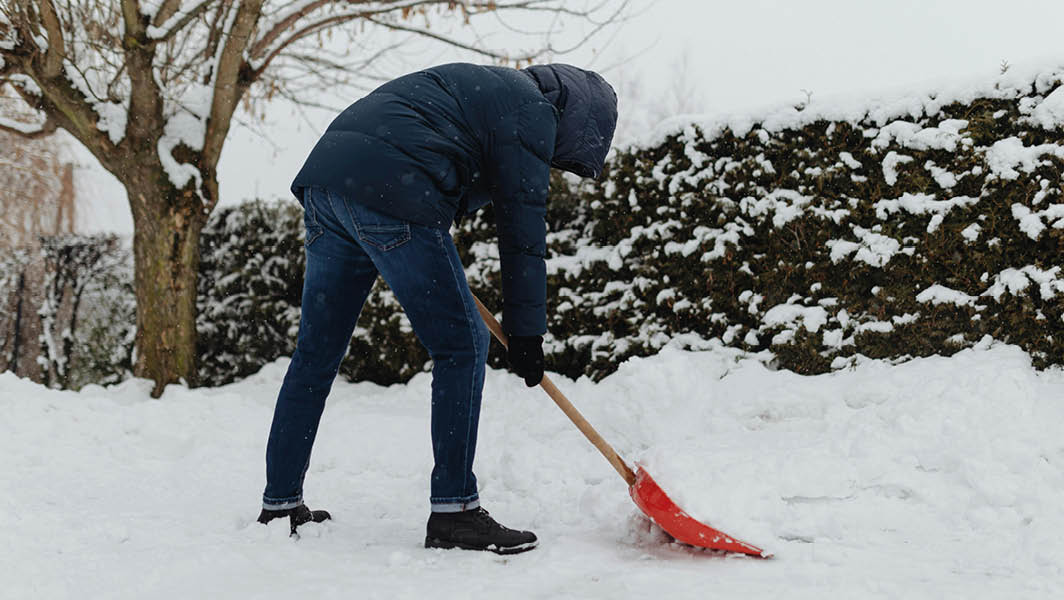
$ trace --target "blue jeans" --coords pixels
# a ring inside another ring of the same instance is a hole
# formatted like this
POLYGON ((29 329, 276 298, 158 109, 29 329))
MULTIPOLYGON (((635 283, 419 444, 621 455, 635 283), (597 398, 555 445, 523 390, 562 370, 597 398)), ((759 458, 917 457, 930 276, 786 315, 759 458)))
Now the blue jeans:
POLYGON ((432 358, 431 438, 435 464, 431 475, 430 500, 433 512, 451 512, 479 507, 476 479, 472 471, 489 339, 488 331, 477 311, 454 243, 447 229, 422 226, 376 212, 323 188, 306 188, 303 194, 306 264, 297 346, 279 393, 266 452, 267 483, 263 499, 264 508, 277 510, 302 504, 303 483, 325 401, 351 339, 356 320, 378 274, 382 276, 405 311, 415 333, 432 358))

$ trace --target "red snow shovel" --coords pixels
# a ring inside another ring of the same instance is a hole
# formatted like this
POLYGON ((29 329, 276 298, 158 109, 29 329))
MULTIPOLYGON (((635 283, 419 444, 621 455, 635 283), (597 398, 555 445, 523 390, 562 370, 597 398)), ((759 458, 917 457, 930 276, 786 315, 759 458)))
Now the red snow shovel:
MULTIPOLYGON (((548 377, 544 376, 540 385, 574 424, 610 463, 629 486, 630 496, 643 513, 679 542, 698 547, 740 553, 765 558, 772 557, 770 553, 706 525, 693 518, 674 503, 647 472, 639 464, 635 473, 567 399, 548 377)), ((474 296, 479 312, 492 333, 505 347, 508 343, 506 335, 492 313, 474 296)))

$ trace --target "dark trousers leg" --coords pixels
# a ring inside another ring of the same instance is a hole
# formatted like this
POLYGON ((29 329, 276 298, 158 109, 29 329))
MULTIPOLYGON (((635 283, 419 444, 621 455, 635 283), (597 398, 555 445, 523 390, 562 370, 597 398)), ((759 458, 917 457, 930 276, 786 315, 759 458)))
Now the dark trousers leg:
POLYGON ((307 234, 307 263, 303 290, 301 317, 296 349, 278 396, 266 451, 267 483, 262 501, 266 508, 279 509, 300 505, 303 499, 303 482, 326 399, 349 344, 361 308, 378 274, 371 259, 344 229, 336 227, 323 190, 310 190, 304 199, 307 234))
POLYGON ((418 338, 428 351, 433 361, 431 433, 434 463, 431 479, 430 501, 435 512, 454 511, 476 507, 478 500, 477 484, 473 470, 489 336, 487 329, 480 318, 466 280, 464 270, 452 238, 446 229, 422 226, 376 212, 336 194, 330 194, 334 214, 343 221, 368 254, 402 306, 418 338))

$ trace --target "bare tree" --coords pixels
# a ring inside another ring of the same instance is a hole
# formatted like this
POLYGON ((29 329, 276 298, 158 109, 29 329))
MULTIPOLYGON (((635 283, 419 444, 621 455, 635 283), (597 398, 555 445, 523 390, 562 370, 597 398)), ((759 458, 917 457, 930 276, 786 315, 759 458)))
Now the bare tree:
POLYGON ((61 128, 71 133, 125 186, 134 220, 134 255, 137 302, 136 374, 154 380, 156 397, 169 382, 194 380, 195 306, 199 232, 218 199, 217 166, 233 117, 241 103, 251 104, 280 95, 299 103, 313 104, 305 91, 308 84, 333 86, 353 83, 361 76, 375 76, 374 63, 396 45, 360 43, 375 32, 395 32, 471 51, 494 61, 524 62, 560 50, 552 45, 564 23, 577 19, 587 24, 588 37, 618 19, 628 0, 563 1, 551 0, 0 0, 0 84, 9 84, 38 115, 36 126, 0 120, 0 129, 26 136, 42 136, 61 128), (520 34, 503 16, 547 25, 521 39, 535 41, 533 49, 516 52, 492 44, 477 33, 476 23, 483 18, 499 20, 503 27, 520 34), (348 36, 343 51, 335 52, 325 38, 332 33, 348 36))

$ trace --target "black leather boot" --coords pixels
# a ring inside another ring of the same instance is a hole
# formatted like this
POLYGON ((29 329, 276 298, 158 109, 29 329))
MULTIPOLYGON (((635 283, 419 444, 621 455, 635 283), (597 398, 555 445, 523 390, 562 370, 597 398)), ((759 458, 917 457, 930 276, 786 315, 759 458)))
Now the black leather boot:
POLYGON ((471 510, 451 513, 432 513, 428 521, 425 547, 430 548, 458 548, 470 550, 485 550, 501 554, 514 554, 527 551, 536 547, 538 543, 536 536, 531 532, 513 530, 498 524, 483 507, 471 510))
POLYGON ((319 523, 332 517, 327 511, 321 510, 316 510, 312 511, 304 505, 300 505, 296 507, 288 509, 276 510, 262 509, 258 518, 259 523, 266 524, 276 518, 289 517, 290 521, 291 531, 290 535, 295 535, 298 526, 310 522, 319 523))

